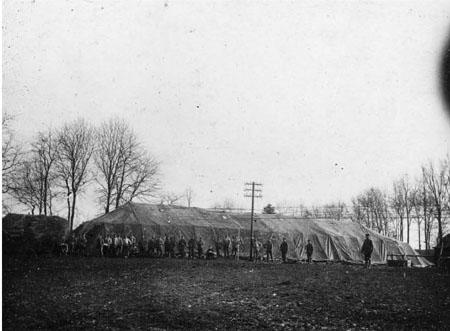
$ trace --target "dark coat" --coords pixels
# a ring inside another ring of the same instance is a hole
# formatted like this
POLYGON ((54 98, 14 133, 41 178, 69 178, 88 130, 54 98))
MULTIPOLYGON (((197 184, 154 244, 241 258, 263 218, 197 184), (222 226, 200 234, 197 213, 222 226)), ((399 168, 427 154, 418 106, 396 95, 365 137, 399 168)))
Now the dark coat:
POLYGON ((361 252, 366 255, 368 255, 372 254, 373 248, 373 244, 372 240, 368 239, 365 239, 362 247, 361 252))
POLYGON ((287 252, 288 248, 287 242, 282 242, 280 246, 281 253, 282 252, 287 252))

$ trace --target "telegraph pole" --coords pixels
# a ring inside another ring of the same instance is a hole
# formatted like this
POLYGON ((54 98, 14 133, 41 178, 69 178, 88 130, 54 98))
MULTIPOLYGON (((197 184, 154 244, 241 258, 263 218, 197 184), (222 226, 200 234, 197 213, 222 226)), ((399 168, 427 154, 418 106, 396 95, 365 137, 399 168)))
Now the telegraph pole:
POLYGON ((250 242, 250 260, 254 259, 253 258, 253 233, 254 211, 254 198, 262 198, 262 189, 260 188, 256 188, 255 190, 255 186, 260 187, 262 187, 262 184, 253 182, 247 182, 246 184, 245 182, 244 195, 246 197, 250 197, 252 198, 251 207, 251 225, 250 229, 251 233, 250 242))

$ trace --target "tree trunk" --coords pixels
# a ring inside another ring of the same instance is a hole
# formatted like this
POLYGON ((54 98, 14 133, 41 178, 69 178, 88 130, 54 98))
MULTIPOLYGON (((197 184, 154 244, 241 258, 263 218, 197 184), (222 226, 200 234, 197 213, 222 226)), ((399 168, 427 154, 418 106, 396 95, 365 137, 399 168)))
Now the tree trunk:
POLYGON ((44 215, 47 215, 47 206, 48 196, 47 198, 48 192, 48 173, 47 173, 44 178, 43 203, 44 211, 44 215))
POLYGON ((71 208, 70 199, 70 195, 68 195, 67 198, 68 213, 68 217, 67 218, 69 222, 69 229, 71 233, 71 208))
POLYGON ((69 223, 69 231, 70 229, 69 236, 71 233, 71 216, 72 212, 70 200, 70 196, 71 194, 67 179, 66 179, 67 197, 67 199, 68 215, 67 219, 69 223))
POLYGON ((408 216, 407 221, 407 242, 409 245, 410 241, 410 221, 408 216))
POLYGON ((53 216, 52 209, 52 197, 50 196, 48 201, 49 207, 49 215, 52 216, 53 216))
POLYGON ((441 206, 437 206, 437 212, 438 230, 438 243, 440 243, 441 247, 439 251, 439 254, 437 260, 437 266, 439 267, 440 265, 441 257, 443 249, 443 241, 442 222, 442 211, 440 207, 441 206))
POLYGON ((76 192, 73 192, 72 203, 72 211, 70 223, 70 232, 71 234, 73 230, 74 218, 76 202, 76 192))
POLYGON ((403 217, 400 217, 399 230, 399 240, 402 241, 403 241, 403 231, 404 233, 403 229, 404 231, 403 226, 403 217))
POLYGON ((418 239, 419 247, 419 251, 421 251, 421 234, 420 225, 421 225, 419 221, 418 224, 418 239))

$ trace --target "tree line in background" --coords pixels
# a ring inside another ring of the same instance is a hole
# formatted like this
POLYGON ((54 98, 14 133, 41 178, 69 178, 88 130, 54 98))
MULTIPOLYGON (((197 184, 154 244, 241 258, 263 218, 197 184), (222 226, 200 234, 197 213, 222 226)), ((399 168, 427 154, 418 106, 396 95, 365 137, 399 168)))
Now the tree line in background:
POLYGON ((94 185, 99 204, 105 213, 135 199, 145 199, 153 196, 159 189, 159 162, 145 149, 132 129, 126 122, 118 119, 109 120, 96 127, 82 119, 67 123, 58 128, 42 131, 37 134, 29 146, 20 146, 11 128, 12 116, 4 112, 2 119, 2 205, 4 210, 9 210, 9 203, 18 203, 27 207, 31 214, 53 215, 55 202, 64 203, 67 209, 67 217, 72 231, 79 196, 89 185, 94 185))
POLYGON ((450 156, 439 161, 437 165, 432 162, 422 166, 420 174, 412 180, 407 174, 394 182, 391 190, 387 192, 375 187, 369 188, 352 199, 350 206, 341 202, 306 208, 303 204, 293 207, 286 203, 279 203, 275 208, 277 213, 291 215, 304 218, 327 218, 339 220, 350 219, 386 236, 410 243, 411 227, 414 222, 417 226, 419 247, 420 251, 424 242, 424 249, 429 250, 433 245, 433 239, 441 243, 445 228, 449 226, 450 212, 450 156))

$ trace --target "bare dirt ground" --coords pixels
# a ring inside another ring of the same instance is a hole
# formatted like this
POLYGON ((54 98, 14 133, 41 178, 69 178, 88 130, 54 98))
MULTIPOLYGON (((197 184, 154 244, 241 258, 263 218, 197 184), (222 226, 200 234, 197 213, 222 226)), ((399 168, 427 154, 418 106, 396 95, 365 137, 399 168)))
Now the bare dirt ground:
POLYGON ((10 330, 384 330, 447 330, 450 323, 450 274, 438 274, 437 269, 409 269, 380 266, 367 270, 360 266, 337 264, 287 264, 222 260, 188 260, 137 258, 123 259, 79 258, 36 258, 27 261, 3 257, 3 330, 10 330))

